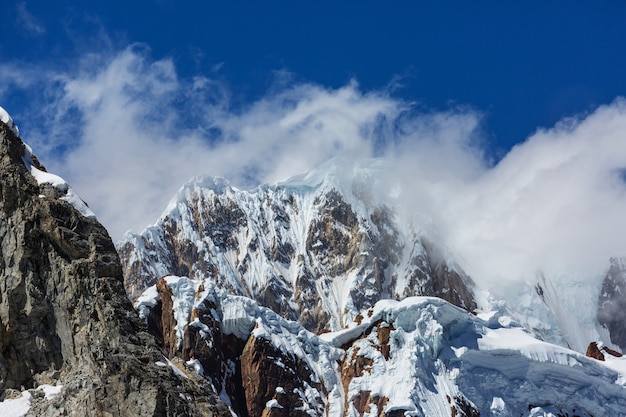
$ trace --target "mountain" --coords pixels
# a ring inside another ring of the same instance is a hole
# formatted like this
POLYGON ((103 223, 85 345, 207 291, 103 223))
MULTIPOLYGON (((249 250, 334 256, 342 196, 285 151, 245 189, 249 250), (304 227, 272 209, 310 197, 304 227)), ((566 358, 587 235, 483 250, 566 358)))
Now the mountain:
POLYGON ((70 186, 58 176, 48 173, 19 137, 19 131, 6 111, 0 107, 0 240, 3 246, 0 261, 0 400, 0 416, 135 416, 226 415, 227 408, 210 389, 205 389, 206 379, 185 376, 165 357, 145 325, 138 317, 124 291, 121 265, 113 243, 104 228, 70 186))
POLYGON ((539 340, 508 316, 495 311, 474 315, 437 297, 409 297, 399 301, 382 299, 341 330, 317 335, 247 297, 233 295, 215 285, 213 279, 193 280, 186 277, 166 276, 148 289, 135 304, 153 332, 161 335, 163 345, 172 357, 180 358, 206 378, 237 416, 413 416, 624 416, 626 408, 626 361, 619 353, 595 344, 590 347, 595 358, 539 340))
POLYGON ((522 285, 505 304, 495 300, 480 306, 476 298, 486 296, 454 260, 454 255, 438 242, 436 234, 409 221, 375 182, 385 168, 385 161, 360 162, 335 160, 309 173, 272 185, 264 185, 249 191, 239 190, 221 178, 197 177, 182 187, 157 222, 140 234, 127 233, 117 246, 124 268, 126 291, 169 357, 181 359, 209 381, 236 416, 480 416, 626 416, 626 361, 608 340, 602 339, 602 325, 594 316, 590 323, 581 323, 571 311, 578 293, 558 286, 543 275, 534 283, 522 285))
POLYGON ((223 179, 200 176, 182 187, 155 225, 138 235, 127 234, 116 248, 95 215, 65 180, 47 171, 19 137, 19 131, 7 113, 0 109, 0 343, 0 416, 235 416, 240 417, 325 416, 367 417, 380 416, 486 416, 571 417, 626 416, 626 360, 618 350, 623 346, 624 261, 613 258, 600 293, 587 293, 588 300, 544 277, 512 294, 507 303, 491 298, 467 275, 432 230, 410 220, 393 201, 395 191, 378 182, 386 161, 355 162, 336 160, 310 173, 248 191, 238 190, 223 179), (568 315, 577 304, 584 313, 568 315))
POLYGON ((382 299, 400 299, 417 295, 437 296, 468 310, 476 308, 473 291, 474 283, 432 240, 413 227, 405 225, 392 207, 371 193, 372 186, 368 183, 384 169, 384 161, 377 161, 366 166, 335 160, 315 171, 272 186, 262 186, 250 191, 237 190, 223 178, 199 177, 183 186, 157 223, 140 235, 126 234, 118 246, 124 269, 126 290, 132 300, 161 276, 171 274, 199 279, 211 276, 218 286, 232 294, 246 296, 315 332, 340 330, 361 312, 382 299))

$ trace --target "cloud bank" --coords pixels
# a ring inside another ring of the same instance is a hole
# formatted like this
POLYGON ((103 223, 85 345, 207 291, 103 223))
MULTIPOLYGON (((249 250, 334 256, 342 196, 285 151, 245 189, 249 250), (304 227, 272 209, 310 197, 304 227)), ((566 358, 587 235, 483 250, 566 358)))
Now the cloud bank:
MULTIPOLYGON (((45 116, 42 127, 29 126, 26 116, 14 114, 26 139, 50 170, 63 176, 82 195, 116 240, 129 228, 137 232, 156 220, 178 188, 191 177, 202 173, 223 176, 243 189, 264 182, 275 182, 311 169, 332 157, 345 156, 357 158, 386 157, 395 161, 389 175, 401 185, 408 209, 435 226, 441 239, 459 257, 461 265, 477 280, 487 282, 532 275, 539 271, 565 271, 583 276, 597 276, 608 264, 608 256, 626 254, 626 187, 623 179, 626 166, 626 101, 620 98, 585 115, 563 121, 550 129, 540 129, 494 164, 485 158, 480 111, 458 107, 443 111, 419 111, 415 105, 394 97, 386 90, 363 92, 355 81, 335 89, 308 83, 277 83, 263 98, 243 106, 233 104, 228 88, 208 77, 180 78, 171 59, 153 60, 145 45, 133 45, 109 58, 93 54, 83 56, 73 69, 43 76, 30 67, 13 76, 15 89, 42 83, 46 106, 36 109, 45 116)), ((0 64, 0 73, 12 74, 15 67, 0 64)), ((1 103, 10 111, 11 103, 1 103)))

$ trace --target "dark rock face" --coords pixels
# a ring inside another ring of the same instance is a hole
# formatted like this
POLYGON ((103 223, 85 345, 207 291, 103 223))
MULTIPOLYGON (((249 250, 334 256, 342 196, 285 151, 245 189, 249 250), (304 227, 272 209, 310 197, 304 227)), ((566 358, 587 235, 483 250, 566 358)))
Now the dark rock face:
POLYGON ((598 304, 598 310, 597 314, 598 322, 609 330, 611 342, 620 347, 622 351, 626 351, 626 263, 624 259, 616 258, 610 259, 610 268, 603 282, 598 304))
POLYGON ((63 384, 61 394, 51 401, 35 399, 29 414, 41 416, 207 416, 224 414, 225 408, 212 392, 199 387, 205 382, 178 377, 166 366, 157 366, 163 357, 154 340, 137 316, 125 294, 121 267, 115 248, 106 231, 96 220, 84 217, 68 203, 59 199, 63 193, 49 184, 39 185, 23 163, 24 145, 4 123, 0 123, 0 239, 2 246, 0 266, 0 395, 11 389, 32 388, 40 384, 63 384))

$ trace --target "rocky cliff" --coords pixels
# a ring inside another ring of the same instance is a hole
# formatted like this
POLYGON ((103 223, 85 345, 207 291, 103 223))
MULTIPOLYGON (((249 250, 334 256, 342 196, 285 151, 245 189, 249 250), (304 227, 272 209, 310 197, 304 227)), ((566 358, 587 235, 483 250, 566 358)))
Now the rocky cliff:
POLYGON ((137 316, 124 291, 122 269, 114 246, 106 231, 61 178, 48 173, 19 138, 17 129, 10 123, 0 122, 0 241, 2 245, 0 266, 0 398, 8 400, 22 395, 30 399, 29 416, 207 416, 224 414, 225 407, 202 378, 185 377, 170 366, 144 324, 137 316), (36 388, 55 385, 58 394, 49 400, 36 388))

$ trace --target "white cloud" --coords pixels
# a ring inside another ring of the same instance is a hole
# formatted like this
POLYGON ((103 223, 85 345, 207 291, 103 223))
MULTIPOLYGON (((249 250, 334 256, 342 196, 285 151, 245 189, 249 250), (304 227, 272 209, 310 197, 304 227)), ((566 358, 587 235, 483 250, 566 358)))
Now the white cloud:
POLYGON ((601 107, 585 117, 565 121, 551 129, 536 132, 525 142, 512 149, 498 165, 488 170, 476 181, 470 184, 457 207, 456 222, 450 225, 449 236, 455 247, 461 248, 465 255, 466 267, 475 274, 497 279, 509 277, 529 276, 538 269, 548 273, 568 272, 590 277, 608 266, 608 257, 626 254, 626 188, 621 174, 626 165, 626 101, 619 99, 610 105, 601 107), (481 260, 484 253, 490 254, 487 263, 481 260))
POLYGON ((374 155, 373 136, 378 117, 397 118, 407 105, 380 93, 362 93, 354 82, 335 90, 309 84, 285 86, 243 109, 235 111, 229 109, 229 95, 221 85, 207 78, 197 77, 190 80, 179 80, 171 60, 150 60, 146 47, 134 45, 116 55, 104 67, 102 57, 95 55, 83 57, 78 70, 49 77, 44 90, 51 100, 42 111, 48 116, 46 128, 32 131, 27 139, 50 169, 61 174, 74 185, 116 239, 128 228, 139 231, 156 219, 177 189, 191 177, 202 173, 225 176, 238 186, 246 187, 262 182, 274 182, 310 169, 336 155, 367 157, 374 155))
POLYGON ((106 65, 95 55, 84 58, 76 71, 57 76, 48 88, 50 118, 47 137, 31 129, 30 141, 39 157, 76 188, 116 239, 129 227, 138 232, 157 219, 172 195, 191 176, 203 173, 224 176, 242 188, 261 182, 273 182, 311 169, 334 156, 368 157, 383 156, 393 158, 395 170, 388 174, 402 184, 407 211, 425 223, 435 224, 441 240, 457 253, 467 271, 481 282, 533 276, 536 271, 573 271, 588 277, 607 267, 608 257, 626 253, 626 193, 621 170, 626 167, 626 103, 620 99, 585 116, 563 122, 552 129, 537 132, 517 146, 496 165, 486 163, 481 146, 481 113, 471 109, 453 109, 443 112, 417 113, 410 104, 381 91, 362 92, 354 81, 336 90, 312 84, 281 83, 263 98, 242 108, 231 109, 229 92, 221 84, 206 77, 180 79, 171 60, 152 60, 145 47, 134 45, 114 56, 106 65), (66 146, 59 158, 59 145, 66 146))

